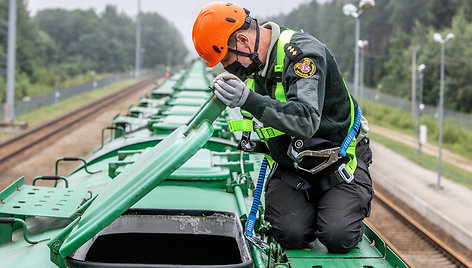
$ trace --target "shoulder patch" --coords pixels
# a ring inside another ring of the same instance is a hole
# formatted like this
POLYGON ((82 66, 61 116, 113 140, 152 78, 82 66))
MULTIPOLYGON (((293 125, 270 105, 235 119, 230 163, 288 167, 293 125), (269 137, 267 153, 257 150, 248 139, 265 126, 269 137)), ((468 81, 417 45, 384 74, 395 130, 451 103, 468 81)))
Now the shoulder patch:
POLYGON ((305 57, 298 61, 294 66, 294 71, 299 77, 306 78, 310 77, 314 75, 316 71, 316 67, 314 62, 311 58, 305 57))
POLYGON ((286 56, 292 61, 293 61, 297 58, 299 58, 299 56, 303 54, 302 50, 297 46, 295 44, 291 44, 289 43, 284 46, 286 56))

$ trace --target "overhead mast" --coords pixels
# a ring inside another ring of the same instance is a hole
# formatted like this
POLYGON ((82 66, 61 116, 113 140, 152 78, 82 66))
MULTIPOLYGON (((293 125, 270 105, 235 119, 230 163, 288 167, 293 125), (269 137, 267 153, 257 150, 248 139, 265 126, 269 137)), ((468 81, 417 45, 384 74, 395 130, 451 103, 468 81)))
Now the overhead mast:
POLYGON ((16 22, 17 0, 10 0, 9 13, 8 39, 7 66, 7 71, 6 94, 6 103, 5 107, 4 120, 7 122, 14 122, 14 99, 15 93, 14 89, 15 79, 15 65, 16 43, 16 22))
POLYGON ((141 0, 138 0, 138 10, 136 22, 136 46, 135 65, 135 77, 138 77, 140 73, 141 57, 141 0))

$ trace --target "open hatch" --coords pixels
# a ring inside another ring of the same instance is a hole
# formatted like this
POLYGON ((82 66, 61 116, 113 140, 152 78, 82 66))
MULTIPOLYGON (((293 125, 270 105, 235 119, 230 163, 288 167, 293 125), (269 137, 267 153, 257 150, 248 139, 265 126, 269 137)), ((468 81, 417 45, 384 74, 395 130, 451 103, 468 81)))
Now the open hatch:
POLYGON ((232 267, 251 267, 252 259, 243 237, 242 229, 237 215, 228 213, 204 212, 165 212, 128 210, 137 202, 161 183, 180 167, 208 142, 214 131, 211 124, 227 107, 215 97, 208 100, 188 123, 174 131, 154 147, 148 149, 128 167, 101 189, 96 197, 83 214, 66 227, 49 243, 51 261, 60 267, 170 267, 232 267))
POLYGON ((69 267, 122 267, 252 267, 252 259, 249 248, 245 240, 240 220, 235 213, 214 211, 131 209, 121 216, 66 258, 66 262, 69 267))

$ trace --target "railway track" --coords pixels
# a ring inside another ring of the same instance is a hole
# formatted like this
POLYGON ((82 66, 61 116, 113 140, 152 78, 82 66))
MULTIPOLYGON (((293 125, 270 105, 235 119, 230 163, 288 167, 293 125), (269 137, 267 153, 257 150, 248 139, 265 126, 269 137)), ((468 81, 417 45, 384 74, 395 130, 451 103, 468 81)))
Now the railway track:
POLYGON ((76 125, 100 111, 110 106, 132 94, 133 92, 151 84, 157 77, 151 77, 110 95, 103 97, 89 104, 65 114, 59 117, 29 129, 1 143, 0 144, 0 171, 13 164, 16 159, 25 157, 28 152, 29 151, 35 148, 40 144, 45 142, 59 135, 72 126, 76 125))
POLYGON ((392 197, 383 189, 376 187, 375 197, 372 203, 372 215, 366 221, 387 243, 410 267, 472 267, 472 257, 470 251, 463 247, 451 237, 442 231, 437 231, 438 227, 423 218, 418 220, 419 215, 411 211, 405 212, 404 207, 406 205, 392 197))

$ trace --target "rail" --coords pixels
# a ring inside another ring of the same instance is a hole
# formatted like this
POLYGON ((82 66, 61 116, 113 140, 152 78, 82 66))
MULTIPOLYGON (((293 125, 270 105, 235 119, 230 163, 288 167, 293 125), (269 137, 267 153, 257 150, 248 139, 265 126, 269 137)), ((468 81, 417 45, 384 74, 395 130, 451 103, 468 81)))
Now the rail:
POLYGON ((374 203, 373 203, 378 220, 370 218, 365 221, 375 229, 378 234, 382 234, 382 239, 399 255, 400 255, 407 265, 413 267, 472 267, 472 265, 454 250, 419 223, 381 193, 376 189, 374 203))
POLYGON ((2 148, 2 154, 0 154, 0 170, 2 169, 5 163, 9 161, 39 144, 46 141, 52 137, 60 135, 65 130, 76 124, 85 120, 97 112, 106 108, 125 98, 130 94, 134 93, 138 89, 140 89, 152 83, 157 77, 153 77, 144 80, 117 92, 99 99, 91 103, 80 108, 65 114, 59 117, 27 130, 1 143, 0 144, 0 148, 2 148))

